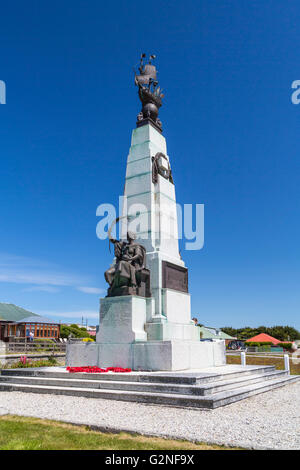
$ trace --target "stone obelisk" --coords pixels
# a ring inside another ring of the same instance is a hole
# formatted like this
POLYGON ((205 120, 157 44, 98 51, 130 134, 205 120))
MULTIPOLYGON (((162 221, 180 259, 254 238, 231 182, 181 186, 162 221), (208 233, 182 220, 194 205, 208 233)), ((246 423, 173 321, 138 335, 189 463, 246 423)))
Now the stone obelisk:
POLYGON ((225 364, 225 342, 200 342, 199 329, 191 319, 190 294, 188 288, 188 271, 179 253, 175 187, 165 139, 162 133, 162 125, 158 115, 163 95, 158 85, 156 68, 152 63, 155 57, 151 55, 148 63, 144 64, 145 55, 142 55, 138 74, 135 74, 135 82, 142 105, 142 109, 137 118, 137 127, 132 131, 131 145, 127 161, 124 195, 124 203, 121 222, 121 241, 113 240, 115 247, 115 260, 111 268, 107 270, 105 276, 110 285, 107 297, 100 300, 100 311, 99 328, 95 344, 75 345, 67 356, 68 365, 98 365, 102 367, 129 367, 135 370, 183 370, 207 367, 225 364))

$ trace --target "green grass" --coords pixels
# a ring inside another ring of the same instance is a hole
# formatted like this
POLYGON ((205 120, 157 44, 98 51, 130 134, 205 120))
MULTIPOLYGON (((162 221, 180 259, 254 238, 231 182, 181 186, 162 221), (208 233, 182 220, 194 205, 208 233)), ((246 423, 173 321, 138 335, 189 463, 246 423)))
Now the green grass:
MULTIPOLYGON (((246 355, 246 365, 273 365, 279 370, 284 370, 284 361, 283 357, 278 358, 260 357, 253 357, 246 355)), ((300 375, 300 363, 296 364, 290 359, 290 371, 291 375, 300 375)), ((227 364, 240 364, 241 360, 240 355, 235 356, 233 355, 227 355, 226 360, 227 364)))
POLYGON ((61 422, 9 415, 0 416, 0 450, 229 450, 222 446, 199 443, 198 444, 186 441, 174 440, 136 435, 123 432, 117 434, 94 431, 86 426, 77 426, 61 422))

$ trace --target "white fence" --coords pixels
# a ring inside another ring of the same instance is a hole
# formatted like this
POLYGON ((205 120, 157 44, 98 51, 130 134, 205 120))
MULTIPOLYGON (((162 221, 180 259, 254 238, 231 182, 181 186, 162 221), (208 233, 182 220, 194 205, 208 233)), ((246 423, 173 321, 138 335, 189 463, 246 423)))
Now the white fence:
POLYGON ((292 354, 290 353, 279 353, 275 355, 272 355, 272 353, 261 352, 259 353, 250 353, 243 351, 226 351, 226 356, 240 356, 241 360, 241 365, 246 367, 247 363, 247 356, 253 358, 251 357, 262 358, 268 358, 280 359, 280 358, 284 359, 284 370, 286 370, 289 374, 290 372, 290 359, 292 358, 292 354))

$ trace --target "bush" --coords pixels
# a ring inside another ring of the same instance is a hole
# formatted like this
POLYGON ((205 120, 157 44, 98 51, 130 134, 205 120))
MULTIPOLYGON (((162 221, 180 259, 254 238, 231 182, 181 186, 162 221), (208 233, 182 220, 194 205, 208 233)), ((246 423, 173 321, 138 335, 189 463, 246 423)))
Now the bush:
POLYGON ((19 361, 17 361, 13 363, 4 365, 5 366, 1 368, 7 369, 22 368, 43 367, 45 367, 54 366, 58 364, 56 360, 55 359, 50 357, 49 359, 43 360, 35 360, 35 361, 27 359, 27 357, 26 356, 22 356, 19 361))
POLYGON ((230 327, 221 327, 222 331, 241 340, 254 337, 260 333, 264 333, 268 334, 273 337, 278 339, 283 342, 288 341, 294 341, 300 338, 300 331, 298 331, 294 328, 289 326, 276 326, 270 327, 260 326, 256 328, 245 327, 237 329, 230 327))
POLYGON ((284 349, 288 350, 292 350, 293 348, 293 347, 292 343, 278 343, 278 346, 282 347, 284 349))
POLYGON ((46 342, 52 343, 54 342, 53 339, 47 338, 35 338, 34 340, 35 344, 37 341, 37 343, 46 342))
POLYGON ((89 338, 90 336, 86 329, 85 328, 81 328, 74 324, 70 326, 66 325, 61 325, 61 327, 60 334, 62 338, 68 338, 69 336, 70 335, 75 338, 89 338))
POLYGON ((261 345, 263 346, 259 346, 258 349, 259 352, 270 352, 271 350, 271 346, 269 345, 261 345))
POLYGON ((58 351, 60 350, 59 346, 55 340, 48 338, 42 339, 44 338, 36 338, 33 343, 30 344, 36 344, 35 351, 38 352, 43 352, 58 351))

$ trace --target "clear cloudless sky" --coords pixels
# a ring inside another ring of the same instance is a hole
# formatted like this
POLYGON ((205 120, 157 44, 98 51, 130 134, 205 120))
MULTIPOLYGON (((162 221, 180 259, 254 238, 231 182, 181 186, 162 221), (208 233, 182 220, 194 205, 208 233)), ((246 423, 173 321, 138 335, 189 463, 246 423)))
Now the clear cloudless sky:
POLYGON ((134 0, 107 2, 96 0, 15 1, 1 4, 0 48, 1 52, 0 77, 7 86, 6 104, 0 106, 0 302, 14 303, 36 313, 64 321, 81 321, 82 316, 91 324, 97 324, 99 301, 106 288, 103 273, 112 261, 107 242, 96 238, 96 207, 105 202, 116 204, 123 190, 127 157, 132 132, 140 106, 133 78, 133 68, 138 63, 141 52, 157 54, 160 83, 165 91, 164 103, 160 113, 172 166, 178 203, 205 203, 205 245, 201 251, 181 251, 188 268, 193 315, 208 326, 251 326, 285 324, 300 328, 300 216, 300 163, 300 107, 291 103, 292 81, 299 80, 300 0, 200 0, 142 2, 134 0))

